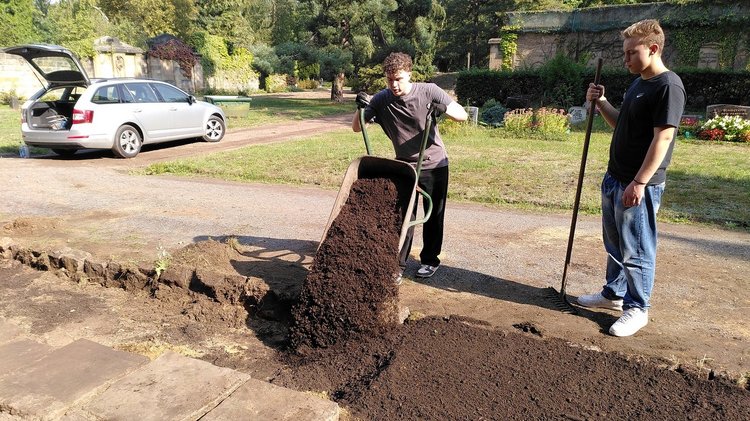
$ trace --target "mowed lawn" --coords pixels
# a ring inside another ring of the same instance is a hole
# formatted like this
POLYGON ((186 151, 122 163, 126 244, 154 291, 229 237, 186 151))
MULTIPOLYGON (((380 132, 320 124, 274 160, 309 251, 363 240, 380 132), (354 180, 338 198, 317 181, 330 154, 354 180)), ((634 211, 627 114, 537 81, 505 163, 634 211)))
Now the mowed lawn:
MULTIPOLYGON (((451 161, 450 201, 485 203, 493 206, 540 211, 568 211, 573 206, 585 134, 581 130, 573 131, 564 141, 514 137, 504 130, 451 124, 443 133, 451 161)), ((733 229, 750 230, 750 144, 709 142, 678 139, 659 218, 666 221, 689 223, 703 223, 733 229)), ((248 182, 314 185, 330 189, 338 189, 349 162, 366 153, 361 135, 350 131, 339 131, 292 142, 255 146, 233 151, 151 165, 145 173, 209 177, 248 182)), ((592 134, 581 202, 581 212, 591 214, 600 213, 599 184, 606 168, 611 132, 599 131, 592 134)), ((393 157, 392 146, 376 124, 369 131, 374 156, 393 157)))

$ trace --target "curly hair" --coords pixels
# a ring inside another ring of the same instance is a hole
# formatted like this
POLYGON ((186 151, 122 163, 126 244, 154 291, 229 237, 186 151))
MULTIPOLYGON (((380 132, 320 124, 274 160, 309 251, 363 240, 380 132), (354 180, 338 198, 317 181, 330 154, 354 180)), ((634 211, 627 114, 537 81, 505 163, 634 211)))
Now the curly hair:
POLYGON ((386 75, 398 73, 400 71, 411 72, 413 63, 409 55, 402 53, 398 52, 394 52, 389 54, 386 58, 383 63, 383 68, 386 75))
POLYGON ((665 39, 665 34, 658 21, 653 19, 645 19, 631 25, 621 32, 622 39, 633 38, 640 38, 643 45, 647 46, 655 44, 659 46, 659 51, 663 50, 665 39))

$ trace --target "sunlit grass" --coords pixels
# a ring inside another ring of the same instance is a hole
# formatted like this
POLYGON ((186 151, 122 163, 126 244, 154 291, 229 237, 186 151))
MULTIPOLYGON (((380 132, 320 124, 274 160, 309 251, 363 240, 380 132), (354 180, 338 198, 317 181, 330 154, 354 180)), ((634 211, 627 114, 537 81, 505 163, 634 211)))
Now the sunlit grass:
MULTIPOLYGON (((444 136, 451 164, 450 200, 460 202, 483 203, 501 207, 537 210, 566 211, 572 209, 580 166, 584 133, 575 129, 565 140, 551 141, 513 137, 503 130, 461 125, 445 125, 444 136)), ((329 189, 338 189, 349 162, 366 153, 361 135, 350 131, 340 131, 297 141, 266 145, 251 146, 237 151, 218 153, 202 157, 152 165, 146 170, 150 174, 169 173, 183 175, 195 175, 250 182, 313 185, 329 189)), ((750 166, 748 160, 750 145, 678 140, 670 169, 660 219, 675 222, 702 222, 724 227, 748 229, 750 218, 750 166)), ((591 214, 600 213, 599 184, 606 169, 611 132, 595 131, 591 136, 581 201, 581 212, 591 214)), ((374 155, 393 157, 392 146, 377 125, 369 130, 374 155)))

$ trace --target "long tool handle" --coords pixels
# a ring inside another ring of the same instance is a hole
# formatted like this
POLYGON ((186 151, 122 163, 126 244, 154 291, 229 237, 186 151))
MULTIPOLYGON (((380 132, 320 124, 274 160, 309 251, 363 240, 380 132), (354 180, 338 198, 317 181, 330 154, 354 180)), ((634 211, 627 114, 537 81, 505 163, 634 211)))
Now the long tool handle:
MULTIPOLYGON (((588 110, 586 131, 579 173, 573 212, 568 241, 565 262, 560 291, 560 296, 565 296, 568 269, 571 259, 572 249, 581 196, 587 158, 593 122, 595 105, 592 101, 588 110)), ((600 56, 597 61, 594 82, 595 86, 599 84, 602 64, 603 60, 600 56)))
POLYGON ((430 103, 430 110, 428 114, 426 119, 422 142, 420 146, 420 150, 417 161, 416 170, 417 179, 418 181, 421 171, 422 163, 429 135, 434 118, 434 111, 430 103))
POLYGON ((364 108, 358 108, 359 120, 360 124, 360 128, 363 134, 363 137, 367 153, 367 155, 372 155, 372 152, 365 122, 364 113, 364 108))

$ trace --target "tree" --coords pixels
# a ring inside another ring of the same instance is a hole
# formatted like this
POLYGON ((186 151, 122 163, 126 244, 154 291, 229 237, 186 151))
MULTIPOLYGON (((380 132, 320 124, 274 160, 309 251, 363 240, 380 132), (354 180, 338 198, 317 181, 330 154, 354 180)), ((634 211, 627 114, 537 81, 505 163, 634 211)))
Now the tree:
POLYGON ((35 9, 33 4, 27 0, 0 0, 0 46, 7 46, 38 41, 40 40, 36 34, 34 28, 34 21, 35 9))
POLYGON ((440 35, 438 66, 443 70, 453 71, 466 68, 468 53, 474 66, 483 66, 487 64, 488 39, 497 37, 503 24, 504 13, 513 9, 516 3, 512 0, 495 1, 491 0, 447 0, 445 4, 447 19, 446 28, 440 35))
MULTIPOLYGON (((194 0, 98 0, 99 6, 112 23, 134 28, 147 37, 153 37, 165 33, 174 35, 184 39, 190 36, 195 29, 195 23, 198 11, 194 0)), ((131 38, 139 38, 138 33, 133 33, 131 38)))
POLYGON ((80 57, 92 57, 95 53, 93 45, 96 38, 107 35, 109 24, 107 18, 101 11, 97 9, 95 0, 60 0, 59 2, 49 5, 47 16, 47 22, 49 26, 49 38, 48 42, 64 46, 72 51, 80 57))

